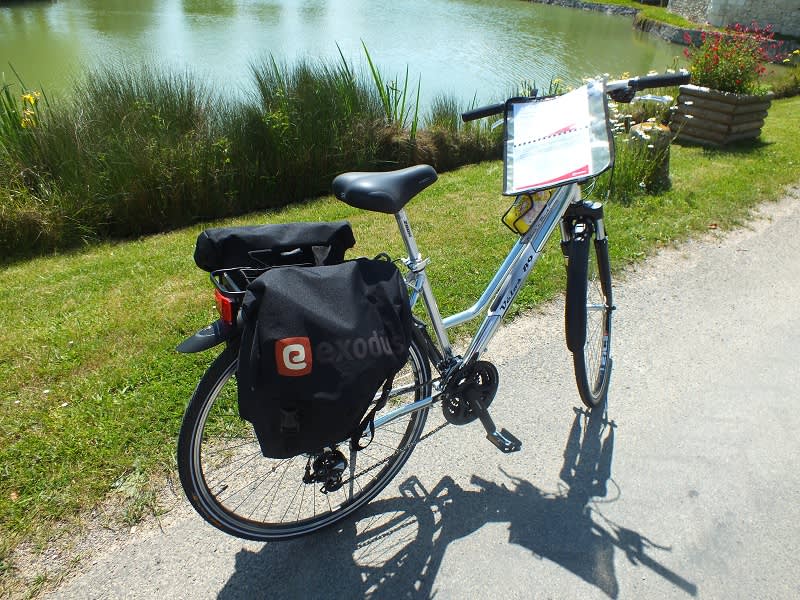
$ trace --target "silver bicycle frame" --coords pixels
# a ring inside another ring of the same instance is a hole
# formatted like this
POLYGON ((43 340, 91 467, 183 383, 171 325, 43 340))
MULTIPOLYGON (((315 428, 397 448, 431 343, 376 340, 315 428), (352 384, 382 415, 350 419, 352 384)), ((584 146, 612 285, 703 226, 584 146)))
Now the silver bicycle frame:
MULTIPOLYGON (((429 316, 434 332, 445 360, 454 358, 447 330, 471 320, 480 315, 489 307, 485 317, 472 339, 463 357, 459 359, 463 364, 477 359, 484 353, 517 295, 532 271, 543 250, 545 243, 559 224, 569 205, 581 201, 580 190, 576 183, 559 188, 550 199, 527 233, 516 242, 478 300, 470 308, 442 319, 425 270, 429 261, 422 258, 404 209, 395 215, 409 257, 405 262, 409 270, 407 279, 412 307, 421 297, 429 316)), ((431 396, 393 410, 374 420, 376 429, 406 414, 431 406, 434 400, 431 396)))
POLYGON ((518 293, 531 273, 533 267, 541 255, 544 245, 559 223, 569 205, 580 201, 580 189, 576 183, 559 188, 553 195, 527 233, 517 241, 476 303, 462 312, 442 318, 425 272, 428 261, 421 258, 404 210, 397 215, 401 235, 409 252, 410 285, 412 292, 412 306, 421 295, 445 359, 452 357, 452 349, 446 330, 478 317, 489 307, 486 317, 476 332, 463 358, 464 363, 477 359, 484 352, 518 293))

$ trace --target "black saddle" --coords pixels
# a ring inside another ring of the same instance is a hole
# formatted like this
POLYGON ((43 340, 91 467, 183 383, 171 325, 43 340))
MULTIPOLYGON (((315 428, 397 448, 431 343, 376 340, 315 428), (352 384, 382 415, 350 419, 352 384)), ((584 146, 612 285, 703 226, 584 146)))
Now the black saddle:
POLYGON ((335 196, 349 205, 361 209, 390 214, 396 214, 418 193, 436 181, 438 176, 435 170, 430 165, 418 165, 398 170, 386 172, 350 172, 339 175, 333 181, 332 186, 335 196))

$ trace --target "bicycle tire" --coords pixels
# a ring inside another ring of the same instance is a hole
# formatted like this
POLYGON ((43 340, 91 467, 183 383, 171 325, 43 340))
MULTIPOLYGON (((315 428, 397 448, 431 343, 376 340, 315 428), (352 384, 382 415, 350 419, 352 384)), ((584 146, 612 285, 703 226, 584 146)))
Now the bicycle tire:
MULTIPOLYGON (((236 395, 235 373, 238 360, 235 348, 228 348, 217 357, 201 379, 187 407, 179 434, 177 459, 181 484, 192 506, 208 523, 231 535, 255 541, 278 541, 306 535, 343 519, 367 503, 389 484, 408 459, 421 435, 427 416, 427 408, 403 416, 376 430, 372 444, 357 453, 354 468, 345 470, 345 483, 339 490, 322 493, 320 484, 307 484, 302 481, 308 459, 306 455, 285 459, 264 458, 251 425, 239 417, 236 395)), ((424 354, 412 342, 409 362, 394 379, 393 393, 399 389, 405 392, 389 399, 389 404, 384 410, 428 396, 431 390, 429 366, 424 354)), ((351 463, 352 458, 344 440, 341 449, 351 463)))
POLYGON ((597 239, 594 222, 585 220, 586 227, 582 234, 574 236, 568 244, 568 261, 567 292, 565 308, 565 320, 568 348, 572 353, 576 382, 581 399, 588 408, 594 408, 603 404, 607 398, 612 363, 611 354, 611 321, 613 309, 611 276, 608 255, 608 238, 597 239))

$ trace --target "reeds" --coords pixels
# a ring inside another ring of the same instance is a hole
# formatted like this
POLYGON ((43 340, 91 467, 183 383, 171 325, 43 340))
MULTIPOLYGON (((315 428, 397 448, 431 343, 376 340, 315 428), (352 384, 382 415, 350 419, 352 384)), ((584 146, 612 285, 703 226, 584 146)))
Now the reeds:
POLYGON ((269 57, 251 66, 256 93, 246 98, 227 99, 212 91, 190 73, 110 64, 93 71, 74 83, 66 100, 46 102, 43 95, 18 83, 4 83, 0 95, 0 252, 4 261, 104 238, 136 236, 259 209, 278 207, 329 192, 331 178, 344 170, 393 168, 427 160, 440 170, 499 155, 499 134, 484 127, 449 127, 445 141, 439 133, 444 118, 456 124, 459 108, 454 99, 446 102, 447 117, 438 114, 431 121, 431 130, 419 141, 419 85, 412 102, 406 86, 387 85, 367 52, 369 75, 358 72, 341 56, 337 62, 303 60, 288 66, 269 57), (447 147, 432 148, 437 139, 447 147), (458 148, 462 138, 468 151, 458 148))

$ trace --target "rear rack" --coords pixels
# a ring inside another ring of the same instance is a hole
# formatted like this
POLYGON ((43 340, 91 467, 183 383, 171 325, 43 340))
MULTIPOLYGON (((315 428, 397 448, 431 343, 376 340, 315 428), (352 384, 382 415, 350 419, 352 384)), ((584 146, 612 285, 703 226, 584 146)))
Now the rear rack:
POLYGON ((210 274, 210 279, 217 290, 225 296, 238 302, 243 298, 247 288, 251 283, 269 268, 258 268, 242 267, 240 268, 228 268, 212 271, 210 274))
POLYGON ((210 278, 213 284, 218 291, 227 297, 238 302, 242 300, 245 293, 249 285, 261 275, 270 269, 288 266, 302 266, 304 267, 313 266, 313 262, 299 262, 287 264, 258 267, 240 267, 226 268, 213 271, 210 274, 210 278))

